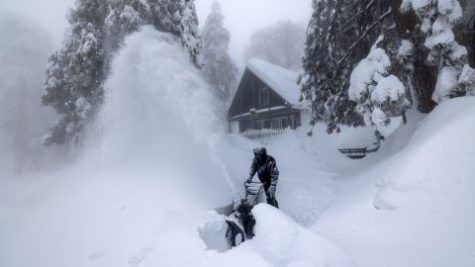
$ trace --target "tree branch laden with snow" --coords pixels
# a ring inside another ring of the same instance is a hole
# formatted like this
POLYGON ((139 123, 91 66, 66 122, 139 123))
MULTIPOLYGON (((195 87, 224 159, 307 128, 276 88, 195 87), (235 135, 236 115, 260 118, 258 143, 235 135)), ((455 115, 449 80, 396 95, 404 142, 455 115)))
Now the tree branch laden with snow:
POLYGON ((378 133, 386 136, 392 133, 399 125, 402 121, 400 117, 410 106, 410 102, 406 95, 407 90, 399 78, 394 75, 390 74, 391 62, 390 58, 380 44, 385 37, 380 36, 374 45, 366 58, 360 61, 351 74, 350 85, 348 92, 350 99, 358 103, 358 110, 364 117, 367 124, 374 125, 378 133))

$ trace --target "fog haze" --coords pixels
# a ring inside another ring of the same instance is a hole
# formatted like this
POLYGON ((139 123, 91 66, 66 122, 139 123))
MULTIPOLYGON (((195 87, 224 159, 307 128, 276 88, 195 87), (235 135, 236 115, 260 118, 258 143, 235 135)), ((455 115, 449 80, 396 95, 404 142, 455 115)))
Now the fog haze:
POLYGON ((52 36, 56 47, 58 47, 61 43, 68 24, 66 17, 68 7, 73 6, 75 0, 16 0, 12 1, 6 0, 0 0, 0 16, 13 15, 27 17, 34 20, 46 29, 52 36))
MULTIPOLYGON (((312 10, 311 5, 311 0, 238 0, 220 0, 222 12, 225 17, 225 26, 231 31, 231 44, 230 51, 233 58, 241 67, 244 62, 244 58, 243 53, 248 44, 250 36, 255 31, 273 24, 280 20, 291 20, 306 26, 310 19, 312 10)), ((204 25, 206 18, 210 11, 213 0, 195 0, 196 7, 200 20, 200 26, 204 25)))
MULTIPOLYGON (((280 20, 291 20, 306 25, 310 19, 311 13, 311 0, 238 0, 220 0, 222 11, 225 18, 225 26, 230 30, 232 37, 230 51, 232 57, 238 65, 243 66, 244 62, 243 52, 248 44, 249 39, 253 32, 257 30, 270 25, 280 20)), ((32 19, 36 21, 50 32, 57 48, 61 43, 68 24, 66 17, 68 7, 74 6, 74 0, 18 0, 12 1, 4 0, 0 0, 0 16, 4 16, 7 14, 24 16, 32 19)), ((196 7, 200 21, 200 26, 203 26, 211 9, 211 4, 213 0, 195 0, 196 7)))

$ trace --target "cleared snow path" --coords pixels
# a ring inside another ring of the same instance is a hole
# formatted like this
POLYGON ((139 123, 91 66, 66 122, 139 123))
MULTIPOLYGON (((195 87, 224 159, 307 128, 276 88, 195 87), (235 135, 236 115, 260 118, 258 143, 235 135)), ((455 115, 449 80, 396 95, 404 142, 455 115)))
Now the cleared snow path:
MULTIPOLYGON (((217 146, 224 152, 235 151, 232 155, 225 153, 219 153, 229 171, 233 175, 233 181, 236 188, 242 188, 242 184, 248 176, 250 165, 253 157, 252 149, 261 146, 265 146, 270 154, 276 159, 280 174, 276 195, 281 209, 304 227, 311 227, 326 209, 338 198, 340 194, 352 186, 356 174, 364 170, 379 160, 374 157, 362 160, 351 160, 336 150, 342 147, 358 147, 373 143, 373 130, 369 128, 352 129, 343 127, 340 135, 327 135, 325 125, 317 125, 313 131, 315 136, 308 138, 306 127, 275 137, 257 142, 235 135, 228 135, 224 143, 217 146)), ((240 196, 244 194, 241 189, 240 196)))
MULTIPOLYGON (((266 146, 269 154, 275 157, 280 173, 276 197, 282 210, 303 226, 311 226, 318 218, 321 213, 334 201, 340 190, 338 181, 334 179, 336 175, 334 172, 322 170, 324 166, 315 155, 308 153, 300 147, 296 134, 301 134, 300 133, 290 133, 285 136, 274 138, 263 143, 259 143, 248 140, 243 137, 232 135, 227 136, 224 144, 220 145, 221 148, 227 145, 233 147, 228 147, 222 151, 234 151, 233 155, 225 154, 220 154, 227 167, 233 175, 233 180, 235 187, 240 189, 238 192, 240 197, 244 196, 243 187, 243 182, 247 179, 251 163, 253 158, 252 149, 259 146, 266 146)), ((257 175, 253 178, 258 181, 257 175)))

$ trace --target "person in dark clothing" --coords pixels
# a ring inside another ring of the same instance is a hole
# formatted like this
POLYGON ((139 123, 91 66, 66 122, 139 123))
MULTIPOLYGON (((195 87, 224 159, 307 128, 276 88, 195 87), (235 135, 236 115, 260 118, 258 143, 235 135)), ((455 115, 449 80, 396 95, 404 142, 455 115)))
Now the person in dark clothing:
POLYGON ((276 163, 275 159, 271 156, 267 154, 266 148, 262 147, 263 148, 257 148, 253 150, 254 154, 254 158, 251 167, 249 177, 246 182, 248 183, 252 182, 253 177, 257 172, 260 182, 263 184, 267 199, 267 203, 277 208, 278 208, 278 203, 275 197, 276 190, 279 174, 276 163))

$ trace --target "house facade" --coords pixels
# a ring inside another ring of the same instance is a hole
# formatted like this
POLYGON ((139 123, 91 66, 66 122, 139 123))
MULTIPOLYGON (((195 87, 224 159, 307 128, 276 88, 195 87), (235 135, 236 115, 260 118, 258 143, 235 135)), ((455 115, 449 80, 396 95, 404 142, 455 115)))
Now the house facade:
POLYGON ((253 59, 249 63, 244 73, 230 107, 228 111, 228 118, 230 125, 230 131, 233 133, 239 133, 246 136, 257 138, 272 135, 276 135, 280 133, 298 128, 302 123, 302 117, 304 112, 308 109, 299 101, 300 97, 300 92, 297 82, 298 75, 294 72, 257 59, 253 59))

